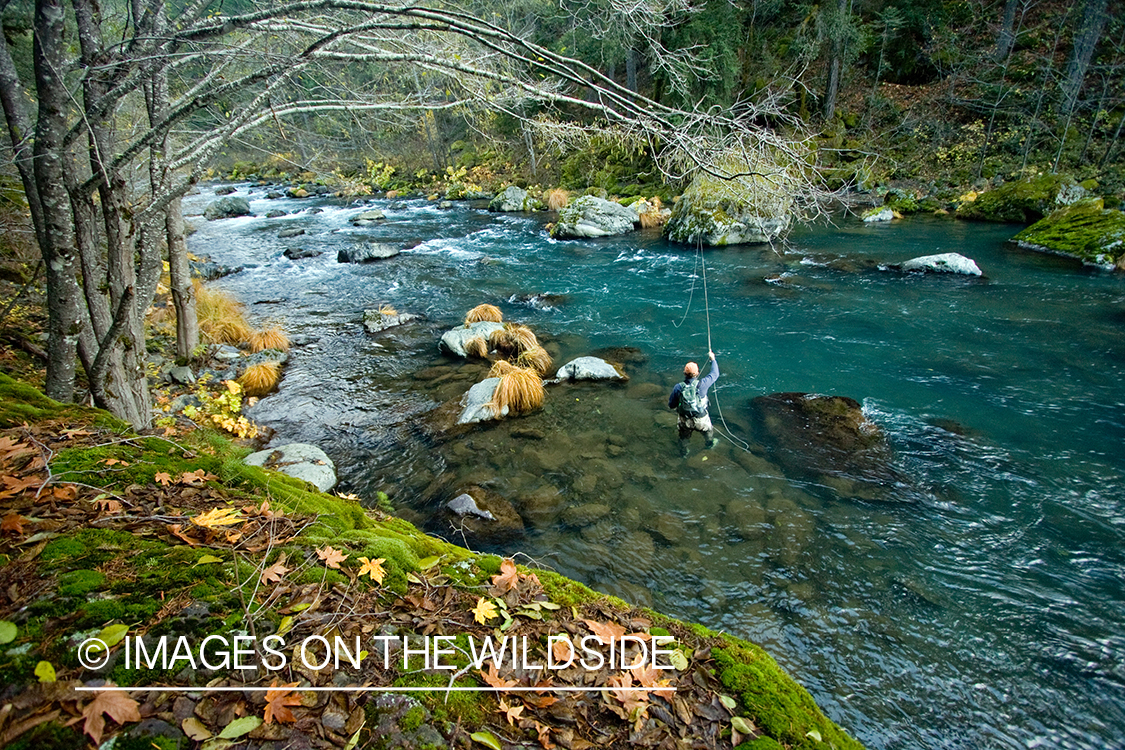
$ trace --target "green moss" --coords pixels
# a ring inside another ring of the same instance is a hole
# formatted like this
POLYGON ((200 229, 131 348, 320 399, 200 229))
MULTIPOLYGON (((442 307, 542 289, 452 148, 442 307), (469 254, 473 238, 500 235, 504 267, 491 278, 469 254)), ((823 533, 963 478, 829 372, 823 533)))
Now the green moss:
MULTIPOLYGON (((481 726, 487 715, 486 694, 472 691, 441 692, 427 690, 406 693, 427 708, 432 715, 434 723, 445 721, 454 721, 466 726, 481 726)), ((448 686, 448 675, 413 673, 401 677, 394 682, 395 687, 443 688, 448 686)), ((474 678, 463 678, 454 682, 453 686, 466 687, 480 687, 474 678)))
POLYGON ((70 727, 66 727, 58 723, 53 722, 39 726, 23 735, 14 742, 7 746, 6 750, 74 750, 74 748, 84 746, 84 737, 70 727))
POLYGON ((784 750, 783 746, 775 740, 767 736, 763 736, 753 740, 739 744, 735 750, 784 750))
POLYGON ((1105 208, 1102 199, 1086 199, 1054 212, 1016 235, 1013 239, 1022 246, 1075 256, 1086 262, 1104 265, 1115 263, 1125 255, 1125 213, 1119 210, 1105 208))
POLYGON ((760 647, 733 639, 727 639, 726 647, 713 649, 712 656, 717 666, 720 681, 733 694, 738 696, 747 714, 762 731, 789 747, 811 750, 840 750, 863 747, 822 714, 807 691, 793 680, 760 647), (809 732, 814 730, 821 736, 820 742, 809 736, 809 732))
POLYGON ((1069 176, 1046 174, 1031 179, 1009 182, 979 195, 975 201, 964 203, 957 211, 958 218, 999 222, 1030 223, 1037 221, 1057 208, 1056 199, 1062 189, 1074 190, 1078 188, 1069 176))
POLYGON ((103 411, 74 405, 65 405, 48 398, 31 386, 19 382, 0 372, 0 428, 7 428, 23 424, 55 418, 66 418, 76 423, 92 425, 123 433, 129 429, 128 425, 103 411))
POLYGON ((106 599, 89 602, 80 609, 81 615, 75 626, 82 629, 107 625, 113 621, 125 619, 127 608, 122 602, 112 599, 106 599))
POLYGON ((411 708, 399 722, 399 726, 403 731, 407 732, 415 730, 420 726, 427 715, 426 709, 423 706, 419 705, 411 708))
POLYGON ((98 590, 104 587, 106 580, 104 574, 92 570, 81 569, 67 572, 59 577, 58 595, 70 597, 80 597, 90 592, 98 590))

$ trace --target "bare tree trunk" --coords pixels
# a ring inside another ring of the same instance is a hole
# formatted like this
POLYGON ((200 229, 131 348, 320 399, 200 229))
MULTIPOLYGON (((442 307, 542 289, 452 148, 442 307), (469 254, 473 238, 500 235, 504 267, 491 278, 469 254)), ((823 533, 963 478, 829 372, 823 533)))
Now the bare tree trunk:
POLYGON ((1022 0, 1005 0, 1000 27, 997 37, 997 42, 993 57, 998 61, 1007 58, 1013 46, 1018 33, 1014 28, 1016 10, 1022 0))
POLYGON ((636 50, 631 47, 627 50, 626 57, 626 85, 629 90, 634 92, 638 92, 637 71, 637 55, 636 50))
POLYGON ((832 25, 836 28, 830 29, 831 37, 831 47, 828 72, 823 107, 823 115, 825 122, 830 120, 834 117, 842 72, 845 41, 845 32, 843 27, 848 11, 848 0, 838 0, 837 7, 837 17, 832 25))
POLYGON ((166 214, 166 226, 171 292, 176 315, 177 331, 177 358, 183 360, 189 359, 200 342, 200 333, 197 315, 195 289, 191 279, 185 236, 185 230, 180 198, 175 198, 170 205, 166 214))
POLYGON ((1094 51, 1100 39, 1107 17, 1107 0, 1088 0, 1085 4, 1082 23, 1074 41, 1072 52, 1068 62, 1062 85, 1062 110, 1067 116, 1069 125, 1069 116, 1073 111, 1094 51))
POLYGON ((33 151, 35 180, 43 218, 41 251, 46 269, 48 309, 48 359, 45 387, 45 395, 60 401, 73 400, 77 349, 82 323, 79 307, 80 289, 77 281, 78 263, 68 194, 65 188, 63 140, 66 132, 66 116, 70 103, 63 72, 67 68, 64 47, 65 12, 59 0, 39 0, 34 17, 35 37, 33 55, 39 110, 33 151))

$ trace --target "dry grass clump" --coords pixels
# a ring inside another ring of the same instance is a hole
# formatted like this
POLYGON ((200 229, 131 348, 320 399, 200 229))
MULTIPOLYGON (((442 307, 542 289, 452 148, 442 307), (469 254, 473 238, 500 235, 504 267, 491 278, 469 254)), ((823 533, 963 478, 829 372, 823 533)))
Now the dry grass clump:
POLYGON ((398 315, 398 310, 389 304, 381 304, 378 309, 378 313, 382 316, 388 317, 392 317, 398 315))
POLYGON ((478 336, 466 341, 464 345, 464 349, 467 357, 475 357, 483 359, 488 358, 489 346, 483 338, 478 336))
POLYGON ((483 304, 475 307, 468 312, 465 319, 466 326, 476 322, 486 321, 495 322, 502 322, 502 314, 499 308, 493 305, 487 304, 483 304))
POLYGON ((658 196, 654 196, 648 203, 650 207, 648 211, 643 212, 639 214, 639 219, 640 223, 643 228, 648 228, 662 226, 665 222, 665 217, 662 212, 663 208, 663 204, 658 196))
POLYGON ((254 396, 259 397, 267 395, 276 388, 280 380, 281 367, 279 363, 274 361, 268 361, 249 366, 237 380, 246 396, 254 396))
POLYGON ((249 341, 255 332, 245 319, 242 304, 222 292, 205 287, 196 281, 196 292, 197 314, 201 335, 212 343, 237 345, 249 341))
POLYGON ((492 370, 506 370, 503 374, 497 375, 499 382, 491 400, 487 405, 497 417, 504 413, 505 407, 509 416, 528 413, 540 407, 545 399, 545 390, 540 376, 533 370, 509 365, 505 369, 498 363, 492 370))
POLYGON ((489 345, 505 356, 518 356, 520 353, 540 347, 533 331, 526 326, 515 324, 506 324, 504 328, 493 332, 489 337, 489 345))
POLYGON ((553 211, 557 211, 562 208, 568 205, 569 201, 569 195, 567 191, 559 187, 548 192, 546 198, 546 202, 549 209, 553 211))
POLYGON ((549 353, 541 346, 536 346, 520 352, 516 360, 516 365, 523 368, 529 368, 538 372, 541 376, 549 372, 552 366, 552 359, 549 353))
POLYGON ((254 331, 248 340, 250 350, 255 353, 270 349, 281 351, 288 351, 290 344, 286 335, 279 327, 274 327, 269 329, 258 331, 254 331))

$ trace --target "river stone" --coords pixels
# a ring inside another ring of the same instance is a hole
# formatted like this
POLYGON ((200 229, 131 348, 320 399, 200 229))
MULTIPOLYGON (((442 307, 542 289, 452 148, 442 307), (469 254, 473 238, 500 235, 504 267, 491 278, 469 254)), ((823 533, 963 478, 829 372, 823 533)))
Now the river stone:
POLYGON ((540 201, 530 197, 526 191, 514 185, 510 185, 489 202, 489 211, 498 212, 518 212, 534 210, 542 205, 540 201))
POLYGON ((693 245, 700 244, 714 246, 771 242, 789 228, 793 199, 787 187, 789 180, 783 172, 765 167, 775 179, 770 181, 765 177, 750 176, 740 181, 725 181, 705 173, 698 174, 674 207, 664 229, 664 237, 673 242, 693 245))
POLYGON ((488 378, 472 386, 462 399, 462 410, 457 420, 457 425, 470 424, 501 418, 507 415, 508 411, 506 406, 498 416, 488 404, 492 399, 500 380, 499 378, 488 378))
POLYGON ((225 196, 230 195, 237 192, 237 188, 233 186, 222 186, 215 189, 213 193, 217 196, 225 196))
POLYGON ((605 199, 590 195, 580 197, 569 205, 559 210, 558 221, 551 231, 551 236, 558 239, 603 237, 623 234, 633 230, 638 218, 633 209, 605 199))
POLYGON ((191 275, 204 281, 213 281, 239 272, 245 269, 243 266, 232 267, 210 261, 189 261, 189 265, 191 270, 191 275))
POLYGON ((275 470, 285 474, 308 482, 316 486, 321 492, 326 492, 334 487, 337 481, 334 464, 324 451, 314 445, 302 443, 293 443, 272 449, 268 449, 251 454, 244 459, 244 464, 275 470))
POLYGON ((456 515, 462 517, 467 515, 471 515, 486 520, 496 520, 492 513, 486 510, 480 509, 472 496, 466 493, 462 493, 456 497, 447 504, 447 508, 456 515))
POLYGON ((594 357, 585 356, 574 359, 563 366, 556 372, 556 381, 601 380, 617 380, 622 381, 628 379, 617 368, 601 359, 594 357))
POLYGON ((289 248, 284 251, 284 255, 288 258, 292 260, 308 259, 320 256, 322 252, 314 249, 296 248, 289 248))
POLYGON ((424 319, 422 315, 413 313, 396 313, 392 315, 386 315, 374 309, 364 310, 363 323, 365 329, 368 333, 376 334, 397 326, 424 319))
POLYGON ((504 328, 502 323, 487 321, 480 321, 469 325, 458 327, 443 334, 439 343, 439 348, 442 352, 463 358, 467 356, 464 347, 466 342, 474 338, 482 338, 487 342, 489 337, 493 332, 504 328))
POLYGON ((609 505, 597 503, 586 503, 566 508, 561 515, 562 522, 571 526, 582 527, 591 525, 610 514, 612 510, 609 505))
POLYGON ((974 276, 982 276, 981 270, 973 260, 957 253, 945 253, 934 255, 918 257, 904 262, 901 267, 903 271, 958 274, 974 276))
POLYGON ((309 197, 310 193, 306 189, 299 187, 287 189, 286 194, 289 198, 301 199, 309 197))
POLYGON ((893 209, 885 206, 871 209, 865 212, 862 216, 863 222, 868 223, 890 222, 895 218, 893 209))
POLYGON ((265 215, 265 218, 269 219, 282 217, 287 215, 286 211, 278 209, 268 211, 265 215))
POLYGON ((651 518, 646 528, 668 543, 673 545, 677 544, 682 540, 685 533, 684 523, 678 516, 669 512, 662 512, 651 518))
POLYGON ((191 385, 196 382, 196 378, 190 367, 184 366, 172 367, 168 374, 170 379, 174 383, 185 385, 191 385))
POLYGON ((247 198, 227 196, 214 201, 207 206, 204 211, 205 218, 210 221, 248 215, 250 214, 250 206, 247 198))
POLYGON ((401 250, 398 246, 385 243, 369 242, 342 249, 338 252, 337 261, 341 263, 365 263, 392 258, 400 254, 401 250))
POLYGON ((307 232, 302 228, 287 228, 279 232, 278 237, 281 239, 286 239, 303 235, 307 232))
MULTIPOLYGON (((447 533, 450 521, 473 544, 483 542, 489 543, 502 541, 523 532, 524 527, 522 519, 510 502, 501 496, 477 485, 470 485, 458 490, 458 497, 467 496, 476 508, 477 512, 467 511, 461 514, 451 508, 452 502, 446 505, 445 512, 438 520, 443 526, 443 533, 447 533)), ((465 507, 467 503, 463 501, 458 505, 465 507)))
POLYGON ((1106 268, 1115 267, 1119 270, 1125 270, 1125 212, 1115 209, 1106 209, 1102 198, 1081 200, 1070 207, 1057 210, 1016 235, 1012 240, 1024 248, 1073 256, 1087 263, 1106 268))
POLYGON ((371 225, 378 222, 382 222, 386 221, 386 214, 381 210, 375 209, 361 212, 352 217, 350 221, 353 225, 358 227, 371 225))

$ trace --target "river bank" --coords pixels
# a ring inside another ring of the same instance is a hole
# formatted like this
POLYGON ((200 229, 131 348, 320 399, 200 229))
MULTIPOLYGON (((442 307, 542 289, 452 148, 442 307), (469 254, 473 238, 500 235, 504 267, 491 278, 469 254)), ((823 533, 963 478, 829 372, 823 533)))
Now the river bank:
POLYGON ((657 746, 676 738, 698 747, 860 747, 817 711, 810 697, 756 646, 601 595, 560 576, 446 544, 385 513, 362 509, 351 500, 317 493, 305 484, 241 464, 242 451, 206 430, 170 437, 136 435, 104 412, 55 404, 27 387, 0 375, 0 421, 4 478, 4 603, 0 611, 0 635, 5 641, 2 738, 6 747, 72 748, 80 733, 63 725, 74 716, 95 744, 120 732, 116 747, 273 747, 298 740, 313 747, 542 747, 657 746), (611 669, 608 652, 600 664, 564 666, 562 655, 546 673, 550 635, 632 642, 628 664, 645 663, 635 649, 663 638, 673 670, 654 671, 611 669), (324 636, 362 644, 371 655, 333 666, 317 655, 311 666, 296 646, 324 636), (242 636, 246 663, 262 656, 257 640, 276 635, 268 655, 250 673, 223 666, 224 649, 197 645, 209 636, 242 636), (489 636, 519 638, 525 651, 487 667, 474 661, 476 644, 489 636), (420 653, 396 666, 410 640, 441 635, 444 664, 417 662, 435 656, 420 653), (188 638, 189 647, 169 664, 152 657, 163 637, 188 638), (438 692, 446 686, 502 688, 500 695, 438 692), (76 692, 114 684, 135 689, 126 693, 76 692), (88 654, 78 647, 94 637, 109 649, 88 654), (346 689, 338 694, 301 690, 326 685, 346 689), (542 688, 539 692, 504 694, 505 687, 542 688), (377 645, 391 643, 381 662, 377 645))

